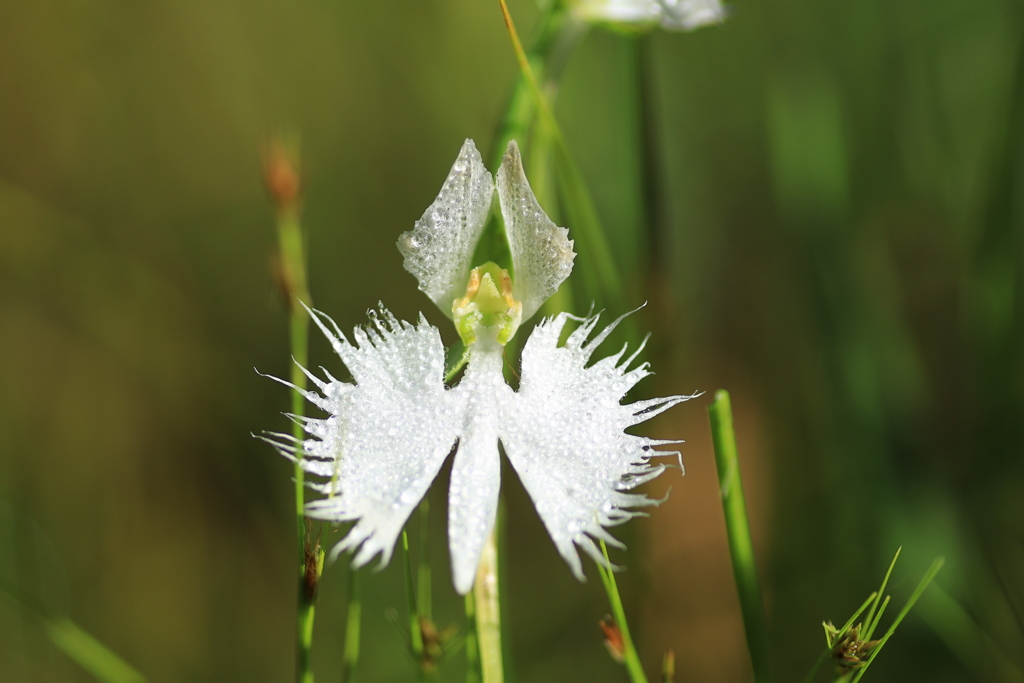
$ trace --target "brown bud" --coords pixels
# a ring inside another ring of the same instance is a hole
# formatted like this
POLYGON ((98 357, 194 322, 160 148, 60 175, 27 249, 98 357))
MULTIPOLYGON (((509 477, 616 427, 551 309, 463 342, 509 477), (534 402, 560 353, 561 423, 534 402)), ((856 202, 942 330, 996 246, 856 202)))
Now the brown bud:
POLYGON ((285 142, 279 138, 275 138, 263 149, 263 177, 266 188, 278 210, 293 210, 297 208, 301 193, 301 176, 299 168, 299 154, 296 146, 285 142))

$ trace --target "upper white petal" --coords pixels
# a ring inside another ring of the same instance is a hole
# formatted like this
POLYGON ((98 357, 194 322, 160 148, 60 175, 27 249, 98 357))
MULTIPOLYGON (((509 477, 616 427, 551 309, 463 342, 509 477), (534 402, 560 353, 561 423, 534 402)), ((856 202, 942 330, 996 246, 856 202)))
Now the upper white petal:
POLYGON ((437 197, 411 231, 403 232, 398 241, 398 247, 405 258, 404 267, 418 279, 420 287, 448 317, 452 317, 452 305, 454 300, 465 295, 470 270, 473 266, 472 257, 488 219, 493 201, 494 185, 492 177, 483 164, 481 157, 472 140, 467 139, 437 197))
MULTIPOLYGON (((332 552, 333 557, 343 550, 360 548, 352 563, 359 567, 380 553, 382 564, 387 563, 405 521, 425 494, 452 447, 461 427, 459 403, 445 388, 443 381, 445 355, 438 331, 421 317, 417 325, 397 320, 383 308, 370 327, 356 330, 354 345, 331 322, 331 330, 318 313, 313 316, 351 372, 356 383, 316 380, 322 393, 308 392, 307 398, 330 414, 325 419, 305 418, 305 429, 312 437, 304 442, 302 468, 327 480, 309 485, 328 497, 308 503, 305 510, 310 517, 334 521, 358 521, 332 552)), ((283 445, 282 450, 294 459, 296 449, 283 445)))
POLYGON ((526 177, 517 143, 513 140, 509 144, 501 165, 496 175, 496 184, 514 269, 513 280, 513 297, 522 303, 522 321, 529 319, 571 273, 574 258, 573 241, 568 239, 568 230, 555 224, 539 205, 526 177))
POLYGON ((591 537, 614 541, 604 528, 639 514, 628 509, 654 503, 644 495, 626 492, 661 473, 665 465, 651 465, 649 458, 667 453, 653 451, 652 446, 670 443, 627 434, 623 431, 690 397, 675 396, 622 405, 623 394, 649 373, 646 364, 628 369, 635 355, 623 360, 625 349, 586 368, 590 355, 622 318, 588 341, 598 317, 587 318, 560 348, 557 341, 570 315, 564 313, 539 323, 523 347, 520 389, 502 412, 501 440, 505 450, 558 549, 577 577, 584 579, 575 544, 599 561, 604 562, 591 537))

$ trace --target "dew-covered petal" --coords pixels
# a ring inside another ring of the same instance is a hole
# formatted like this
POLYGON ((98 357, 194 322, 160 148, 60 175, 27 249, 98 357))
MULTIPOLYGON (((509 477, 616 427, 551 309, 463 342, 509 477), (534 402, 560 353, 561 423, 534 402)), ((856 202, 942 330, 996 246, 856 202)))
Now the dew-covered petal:
POLYGON ((472 587, 484 545, 494 526, 500 483, 500 458, 498 448, 498 430, 501 405, 511 400, 513 393, 503 380, 501 347, 486 348, 482 345, 474 347, 465 376, 453 393, 457 395, 464 415, 459 445, 453 464, 449 495, 449 540, 454 585, 459 594, 467 594, 472 587))
MULTIPOLYGON (((322 479, 309 485, 327 497, 307 503, 306 512, 310 517, 338 522, 356 521, 346 537, 332 550, 332 558, 344 550, 358 550, 352 564, 360 567, 379 554, 383 565, 388 562, 398 535, 414 507, 419 503, 452 448, 460 426, 457 403, 443 384, 445 355, 438 331, 421 316, 417 325, 400 321, 382 308, 380 314, 371 316, 371 326, 354 331, 355 344, 351 343, 326 316, 311 312, 317 325, 326 334, 354 378, 354 383, 320 380, 321 392, 309 391, 306 396, 329 414, 324 418, 300 418, 300 422, 310 437, 302 444, 304 456, 300 463, 306 472, 322 479)), ((299 449, 280 437, 279 450, 294 460, 299 449)))
POLYGON ((652 456, 679 454, 654 451, 653 446, 670 443, 627 434, 623 430, 691 397, 672 396, 636 404, 620 403, 626 392, 649 372, 646 363, 629 369, 635 355, 624 359, 626 349, 586 367, 595 348, 620 321, 621 317, 592 338, 598 316, 583 320, 563 346, 558 346, 559 337, 570 316, 564 313, 538 324, 524 346, 520 387, 501 414, 501 440, 508 457, 534 503, 559 552, 582 581, 582 566, 575 545, 592 554, 593 546, 588 536, 608 540, 605 529, 640 513, 630 509, 657 503, 645 495, 627 492, 661 473, 666 465, 650 463, 652 456))
POLYGON ((475 249, 489 217, 494 193, 493 180, 472 140, 467 138, 438 196, 410 231, 403 233, 398 240, 398 248, 405 258, 404 267, 417 278, 420 287, 448 317, 452 317, 452 304, 456 298, 464 296, 475 249))
POLYGON ((522 303, 522 321, 529 319, 571 273, 574 258, 573 241, 568 239, 568 229, 556 226, 539 205, 526 177, 517 143, 510 141, 501 165, 496 175, 496 184, 514 269, 513 282, 513 297, 522 303))

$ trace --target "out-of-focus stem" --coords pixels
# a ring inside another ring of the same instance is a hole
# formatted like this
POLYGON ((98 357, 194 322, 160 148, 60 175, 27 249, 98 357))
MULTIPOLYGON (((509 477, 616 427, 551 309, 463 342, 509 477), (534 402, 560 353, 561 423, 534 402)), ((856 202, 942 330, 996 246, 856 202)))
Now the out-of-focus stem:
POLYGON ((412 650, 416 663, 419 679, 423 680, 423 661, 424 643, 420 619, 418 613, 414 578, 412 568, 408 536, 407 531, 403 529, 402 536, 403 563, 406 586, 408 617, 412 650))
POLYGON ((768 655, 769 651, 766 622, 743 492, 729 395, 727 391, 720 390, 715 393, 715 401, 708 407, 713 439, 714 449, 731 558, 744 621, 744 625, 756 683, 768 683, 772 680, 768 655))
POLYGON ((4 578, 0 576, 0 594, 6 594, 27 614, 40 622, 51 641, 58 649, 92 675, 95 679, 104 683, 145 683, 146 679, 130 664, 68 618, 53 614, 40 602, 26 594, 4 578))
POLYGON ((503 683, 503 671, 499 590, 498 557, 495 534, 492 530, 483 550, 473 590, 475 607, 476 627, 483 683, 503 683))
MULTIPOLYGON (((297 148, 277 139, 267 150, 264 159, 264 180, 276 208, 279 249, 280 284, 289 313, 289 337, 293 363, 290 375, 290 382, 300 390, 292 393, 291 413, 300 417, 304 415, 306 378, 298 366, 308 364, 308 338, 309 318, 298 302, 312 304, 307 285, 305 248, 300 219, 301 184, 297 148)), ((298 591, 296 657, 296 680, 302 683, 312 683, 313 677, 310 662, 316 595, 322 561, 315 556, 322 550, 310 548, 304 514, 304 471, 300 464, 304 454, 300 447, 296 453, 294 472, 296 533, 298 556, 298 591)), ((300 445, 305 437, 302 428, 297 421, 292 427, 292 435, 300 445)))
POLYGON ((360 646, 361 614, 360 575, 356 569, 349 567, 349 583, 347 613, 341 683, 354 683, 356 679, 355 674, 355 667, 358 661, 360 646))
POLYGON ((424 497, 419 506, 419 524, 420 530, 419 551, 417 559, 417 588, 416 597, 417 611, 421 618, 432 619, 432 596, 431 585, 432 577, 430 563, 431 559, 430 548, 429 512, 430 508, 428 499, 424 497))
MULTIPOLYGON (((308 337, 309 317, 298 304, 299 300, 312 305, 306 283, 305 255, 298 210, 292 208, 279 210, 278 230, 281 253, 282 276, 286 294, 288 295, 290 342, 293 359, 290 381, 304 391, 308 381, 299 367, 308 365, 308 337)), ((295 507, 299 563, 297 625, 297 671, 296 680, 302 683, 312 683, 314 679, 310 661, 315 613, 315 591, 310 591, 308 585, 310 580, 307 575, 307 549, 309 541, 305 528, 304 505, 304 472, 300 462, 304 452, 299 449, 294 467, 295 507)), ((291 413, 298 416, 304 415, 305 397, 297 391, 292 393, 291 413)), ((302 427, 297 423, 292 426, 293 435, 300 444, 304 436, 302 427)))

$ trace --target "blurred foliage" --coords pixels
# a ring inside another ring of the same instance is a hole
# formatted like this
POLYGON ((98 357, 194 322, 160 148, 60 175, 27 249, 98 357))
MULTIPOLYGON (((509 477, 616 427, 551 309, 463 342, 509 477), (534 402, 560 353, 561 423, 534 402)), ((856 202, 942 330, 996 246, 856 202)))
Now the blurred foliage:
MULTIPOLYGON (((273 283, 274 217, 260 181, 260 144, 281 131, 301 137, 311 289, 319 307, 349 329, 380 299, 405 319, 432 308, 403 269, 393 242, 428 207, 465 136, 488 148, 518 72, 496 4, 463 0, 430 3, 0 2, 0 572, 56 614, 65 614, 153 680, 287 680, 292 670, 294 591, 290 466, 249 433, 286 427, 287 392, 253 372, 288 373, 286 312, 273 283)), ((659 375, 640 389, 650 395, 723 387, 732 391, 779 679, 802 679, 820 650, 820 622, 851 613, 899 544, 905 552, 890 585, 905 598, 933 555, 947 556, 935 599, 926 594, 871 670, 871 681, 1014 680, 1024 661, 1024 7, 1011 0, 856 1, 784 0, 771 3, 736 2, 728 24, 690 34, 635 37, 592 31, 566 63, 556 107, 570 148, 591 189, 632 306, 649 299, 638 326, 653 333, 648 355, 659 375)), ((664 476, 651 491, 675 490, 668 504, 618 533, 631 544, 621 587, 641 654, 651 673, 671 646, 680 680, 748 680, 738 607, 730 584, 704 409, 692 403, 661 418, 657 435, 686 437, 687 479, 664 476)), ((623 673, 605 654, 597 622, 607 610, 595 575, 582 587, 566 571, 514 476, 509 472, 506 564, 511 680, 617 681, 623 673)), ((364 580, 364 680, 409 680, 413 668, 384 612, 404 604, 400 562, 364 580)), ((0 610, 0 678, 13 681, 89 681, 16 609, 0 610)), ((325 570, 313 657, 321 681, 340 671, 345 569, 337 564, 325 570)), ((432 493, 435 620, 441 628, 464 619, 447 577, 444 474, 432 493)), ((525 35, 537 8, 521 0, 510 5, 525 35)), ((339 369, 322 340, 313 340, 312 362, 339 369)), ((442 665, 444 679, 461 680, 458 655, 442 665)))

